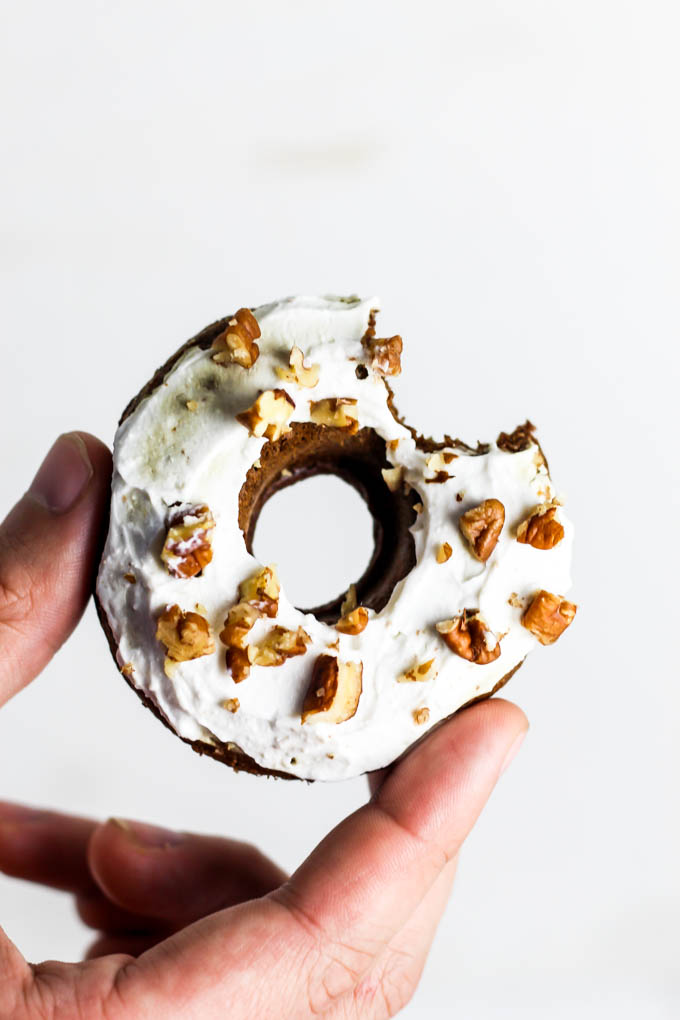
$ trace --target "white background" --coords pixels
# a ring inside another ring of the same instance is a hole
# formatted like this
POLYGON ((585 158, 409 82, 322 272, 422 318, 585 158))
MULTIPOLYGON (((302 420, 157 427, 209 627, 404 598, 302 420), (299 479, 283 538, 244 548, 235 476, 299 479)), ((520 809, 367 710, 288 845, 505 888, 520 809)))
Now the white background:
MULTIPOLYGON (((110 441, 122 406, 173 348, 208 322, 241 306, 297 292, 378 293, 383 301, 382 330, 403 333, 406 347, 397 403, 419 430, 485 440, 531 416, 578 528, 574 597, 582 607, 570 633, 553 649, 537 652, 509 688, 531 719, 532 731, 465 849, 456 889, 419 991, 403 1015, 414 1018, 658 1018, 678 1015, 680 902, 678 592, 679 196, 677 6, 670 0, 540 0, 337 4, 72 0, 5 0, 0 35, 1 458, 0 509, 10 508, 58 431, 85 427, 110 441)), ((365 799, 365 782, 310 786, 252 779, 198 757, 161 727, 119 679, 90 610, 80 630, 42 677, 0 714, 0 796, 102 816, 115 814, 254 839, 290 869, 334 823, 365 799)), ((30 958, 77 958, 88 938, 63 897, 0 878, 0 920, 30 958)), ((315 572, 339 570, 350 546, 336 532, 315 572)))

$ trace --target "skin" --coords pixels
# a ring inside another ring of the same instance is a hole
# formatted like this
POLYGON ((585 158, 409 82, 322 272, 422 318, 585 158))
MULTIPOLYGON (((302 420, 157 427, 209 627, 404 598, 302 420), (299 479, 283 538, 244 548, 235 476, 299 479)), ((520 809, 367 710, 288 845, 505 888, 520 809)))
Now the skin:
MULTIPOLYGON (((0 869, 6 874, 59 889, 72 895, 81 918, 97 934, 86 958, 81 964, 28 963, 0 927, 0 1016, 15 1018, 130 1020, 180 1017, 184 1020, 323 1017, 369 1020, 394 1016, 413 995, 452 885, 459 849, 526 732, 528 723, 518 707, 499 699, 472 706, 433 731, 397 765, 371 779, 371 800, 333 829, 290 878, 256 848, 224 838, 166 831, 140 823, 109 819, 104 823, 0 802, 0 869)), ((111 460, 108 449, 93 436, 74 432, 56 441, 30 488, 0 527, 0 707, 37 675, 74 629, 90 596, 107 515, 111 460)))

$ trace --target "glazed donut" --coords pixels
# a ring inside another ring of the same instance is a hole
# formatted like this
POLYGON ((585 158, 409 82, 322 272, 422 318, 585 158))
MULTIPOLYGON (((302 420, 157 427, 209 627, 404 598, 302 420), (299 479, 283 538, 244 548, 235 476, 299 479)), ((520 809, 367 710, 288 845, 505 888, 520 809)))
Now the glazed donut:
POLYGON ((553 489, 547 463, 529 422, 491 443, 471 447, 447 436, 440 442, 424 439, 397 414, 389 381, 401 368, 402 338, 376 336, 377 300, 297 297, 237 313, 206 328, 170 358, 125 410, 115 440, 110 526, 97 581, 97 608, 121 673, 149 708, 193 749, 248 771, 314 780, 346 778, 389 765, 430 727, 474 700, 489 696, 505 683, 536 644, 551 644, 571 622, 577 608, 563 597, 570 584, 572 528, 553 489), (333 601, 312 609, 296 608, 285 595, 273 564, 259 563, 251 550, 258 514, 273 492, 319 472, 337 474, 361 493, 374 519, 375 549, 363 576, 333 601))

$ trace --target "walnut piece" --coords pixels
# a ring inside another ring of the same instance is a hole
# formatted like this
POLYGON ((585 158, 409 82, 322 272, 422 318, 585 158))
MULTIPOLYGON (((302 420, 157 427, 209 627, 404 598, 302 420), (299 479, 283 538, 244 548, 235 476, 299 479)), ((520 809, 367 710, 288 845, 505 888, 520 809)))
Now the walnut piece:
POLYGON ((183 662, 211 654, 215 649, 213 637, 207 620, 196 612, 183 612, 177 603, 166 607, 159 616, 157 624, 156 637, 167 648, 167 658, 172 662, 183 662))
POLYGON ((359 428, 359 424, 355 407, 357 403, 357 399, 340 397, 341 398, 327 398, 317 401, 310 401, 310 419, 317 424, 329 426, 346 431, 350 434, 355 434, 359 428))
POLYGON ((436 624, 436 628, 449 648, 459 656, 471 662, 481 665, 489 664, 500 656, 500 643, 491 632, 476 611, 464 610, 461 616, 436 624))
POLYGON ((401 356, 403 348, 402 338, 398 335, 388 338, 381 339, 366 335, 362 340, 362 344, 366 352, 372 369, 382 375, 393 376, 401 373, 401 356))
POLYGON ((171 507, 167 523, 168 529, 161 555, 162 559, 171 575, 180 578, 189 578, 198 575, 212 559, 212 530, 215 526, 215 521, 207 505, 183 503, 171 507))
POLYGON ((552 501, 535 508, 529 518, 521 523, 517 530, 517 541, 523 544, 528 544, 539 550, 550 550, 564 538, 564 526, 555 519, 558 504, 552 501))
POLYGON ((320 364, 313 364, 308 367, 304 366, 304 355, 301 349, 297 346, 293 346, 290 353, 289 361, 290 368, 277 367, 276 371, 279 378, 285 381, 296 383, 299 387, 312 388, 316 386, 318 382, 320 371, 320 364))
POLYGON ((223 364, 235 363, 247 369, 253 366, 259 355, 259 348, 255 340, 261 336, 259 324, 250 310, 246 308, 240 308, 229 322, 225 330, 212 342, 212 358, 216 363, 223 364))
POLYGON ((279 626, 275 626, 259 643, 254 646, 254 656, 252 660, 255 665, 269 667, 280 666, 289 658, 305 654, 308 645, 311 641, 310 637, 300 626, 295 632, 279 626))
POLYGON ((287 424, 295 408, 295 403, 285 390, 277 388, 263 391, 249 409, 236 415, 237 421, 249 430, 250 434, 257 437, 264 437, 273 442, 291 429, 287 424))
POLYGON ((350 635, 359 635, 366 627, 369 620, 369 614, 367 609, 363 606, 359 606, 342 615, 335 626, 339 632, 350 635))
POLYGON ((438 564, 442 564, 448 561, 452 554, 452 547, 448 542, 444 542, 439 547, 436 554, 436 560, 438 564))
POLYGON ((270 565, 259 570, 240 584, 239 591, 240 600, 247 602, 266 616, 272 618, 277 615, 280 586, 274 565, 270 565))
POLYGON ((414 722, 418 725, 423 725, 429 721, 430 715, 430 711, 428 707, 424 706, 423 707, 413 710, 412 714, 414 722))
POLYGON ((435 679, 438 671, 434 668, 435 660, 434 658, 419 664, 417 663, 412 667, 397 677, 398 682, 402 683, 407 682, 422 682, 435 679))
POLYGON ((478 506, 466 511, 461 517, 459 524, 462 533, 469 543, 472 554, 480 561, 486 562, 495 548, 503 527, 505 518, 505 511, 504 506, 498 499, 486 499, 478 506))
POLYGON ((546 645, 554 643, 572 622, 577 610, 577 606, 557 595, 541 590, 535 596, 524 614, 522 621, 523 626, 536 636, 541 644, 546 645))
POLYGON ((341 663, 336 657, 323 654, 316 659, 310 684, 304 700, 302 712, 302 723, 320 721, 339 724, 353 717, 357 710, 362 690, 362 663, 348 662, 341 663))

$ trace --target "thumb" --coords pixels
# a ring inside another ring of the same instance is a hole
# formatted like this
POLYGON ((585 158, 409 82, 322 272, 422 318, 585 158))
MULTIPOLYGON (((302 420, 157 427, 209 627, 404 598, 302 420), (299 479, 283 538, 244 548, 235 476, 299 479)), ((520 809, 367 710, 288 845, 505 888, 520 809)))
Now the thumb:
POLYGON ((0 706, 38 674, 69 635, 80 618, 90 594, 108 498, 111 469, 110 452, 100 441, 85 433, 72 432, 59 437, 46 456, 28 491, 10 512, 0 529, 0 706))

